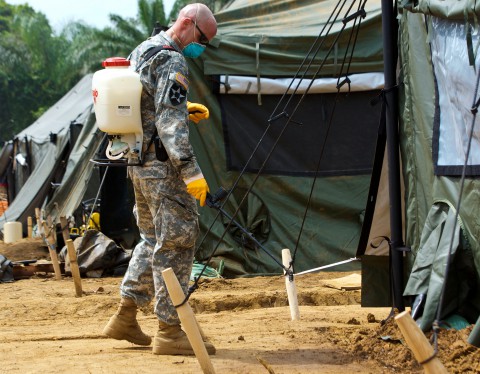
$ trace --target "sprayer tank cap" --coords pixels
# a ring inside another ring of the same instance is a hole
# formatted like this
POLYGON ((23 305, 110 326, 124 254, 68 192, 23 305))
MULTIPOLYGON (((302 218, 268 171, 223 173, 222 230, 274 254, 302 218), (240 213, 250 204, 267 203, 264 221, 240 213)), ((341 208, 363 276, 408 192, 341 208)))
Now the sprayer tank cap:
POLYGON ((102 64, 103 67, 122 66, 130 66, 130 61, 125 58, 121 57, 110 57, 103 61, 102 64))

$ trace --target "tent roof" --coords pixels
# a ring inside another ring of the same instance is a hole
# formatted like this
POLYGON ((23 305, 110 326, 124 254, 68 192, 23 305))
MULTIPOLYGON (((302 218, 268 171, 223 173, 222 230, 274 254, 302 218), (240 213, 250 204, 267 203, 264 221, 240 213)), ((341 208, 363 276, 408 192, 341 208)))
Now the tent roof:
POLYGON ((32 139, 37 143, 41 143, 49 139, 50 133, 59 134, 68 133, 70 124, 76 121, 83 122, 93 106, 91 92, 91 73, 81 79, 76 85, 57 102, 48 109, 44 114, 28 127, 19 133, 16 137, 22 139, 26 136, 32 139))
POLYGON ((73 88, 51 107, 36 121, 17 135, 20 149, 24 150, 26 146, 25 139, 28 141, 32 160, 33 171, 21 188, 5 214, 0 217, 0 230, 7 220, 18 220, 25 223, 28 215, 33 215, 35 207, 40 207, 49 190, 50 183, 70 139, 70 125, 74 123, 86 123, 93 109, 91 93, 91 73, 80 80, 73 88), (50 134, 56 134, 56 140, 51 139, 50 134))
MULTIPOLYGON (((315 36, 319 34, 319 26, 323 26, 334 8, 334 4, 338 2, 329 0, 320 1, 316 0, 299 2, 295 0, 285 1, 259 0, 261 1, 236 0, 229 6, 215 15, 220 26, 218 32, 222 35, 236 36, 241 35, 249 37, 261 35, 268 37, 296 37, 315 36)), ((335 31, 339 30, 341 26, 339 22, 335 25, 335 31)))
MULTIPOLYGON (((331 0, 310 0, 306 1, 284 0, 238 0, 215 15, 218 23, 218 34, 205 53, 204 68, 206 75, 223 74, 277 76, 293 76, 320 35, 321 47, 315 62, 312 67, 312 71, 316 71, 327 52, 336 40, 336 45, 321 70, 320 75, 332 75, 341 69, 338 61, 342 61, 348 46, 351 31, 356 21, 342 22, 343 18, 354 13, 354 9, 349 12, 346 6, 341 11, 332 26, 330 20, 338 2, 331 0), (322 39, 328 30, 328 38, 322 39)), ((367 1, 365 8, 366 18, 357 18, 357 25, 361 19, 362 27, 356 42, 355 53, 350 72, 366 72, 383 71, 383 56, 381 34, 381 5, 379 0, 367 1)))

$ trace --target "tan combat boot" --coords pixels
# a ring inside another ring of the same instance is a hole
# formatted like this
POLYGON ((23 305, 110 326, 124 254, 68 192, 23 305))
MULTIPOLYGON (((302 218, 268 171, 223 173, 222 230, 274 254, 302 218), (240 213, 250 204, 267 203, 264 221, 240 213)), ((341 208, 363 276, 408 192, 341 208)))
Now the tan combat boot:
MULTIPOLYGON (((168 325, 160 321, 159 322, 159 329, 155 335, 153 346, 153 354, 162 355, 194 355, 194 351, 185 333, 181 328, 180 325, 168 325)), ((215 354, 216 350, 212 344, 208 342, 204 342, 208 354, 215 354)))
POLYGON ((151 337, 143 333, 136 319, 137 307, 134 301, 129 298, 122 298, 118 310, 110 319, 108 323, 103 330, 103 334, 118 340, 126 340, 134 344, 146 346, 150 345, 151 341, 151 337))

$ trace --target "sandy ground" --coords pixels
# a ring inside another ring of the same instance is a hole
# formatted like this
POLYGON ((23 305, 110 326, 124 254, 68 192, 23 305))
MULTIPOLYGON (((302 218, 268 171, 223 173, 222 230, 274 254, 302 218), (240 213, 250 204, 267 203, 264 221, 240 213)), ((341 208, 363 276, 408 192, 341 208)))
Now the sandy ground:
MULTIPOLYGON (((329 287, 336 279, 360 273, 323 272, 295 277, 301 319, 292 321, 283 277, 261 277, 237 279, 205 279, 192 295, 189 302, 204 333, 217 348, 217 354, 210 357, 215 373, 422 373, 422 368, 413 357, 393 318, 381 323, 390 313, 390 308, 364 308, 360 306, 361 290, 343 290, 329 287)), ((0 373, 154 373, 201 373, 202 369, 195 356, 156 356, 151 353, 151 348, 135 346, 127 342, 109 339, 101 334, 103 327, 118 306, 120 278, 82 278, 83 297, 76 297, 72 278, 65 276, 60 280, 55 280, 52 273, 39 272, 29 278, 0 285, 0 373)), ((466 343, 471 327, 463 330, 442 330, 439 339, 439 359, 451 373, 480 373, 480 349, 466 343)), ((143 331, 153 336, 157 325, 155 317, 149 309, 139 312, 138 319, 143 331)), ((13 260, 22 253, 27 243, 13 245, 0 243, 0 253, 13 260)))

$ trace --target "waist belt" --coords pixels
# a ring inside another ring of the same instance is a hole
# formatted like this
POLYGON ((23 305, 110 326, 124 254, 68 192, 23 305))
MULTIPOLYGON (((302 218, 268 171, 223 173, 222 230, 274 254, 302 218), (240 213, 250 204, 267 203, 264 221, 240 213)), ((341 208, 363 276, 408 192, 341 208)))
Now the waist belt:
POLYGON ((165 148, 161 142, 157 132, 156 129, 149 144, 143 144, 143 153, 156 153, 156 156, 158 160, 163 162, 167 161, 169 157, 167 152, 165 148))

